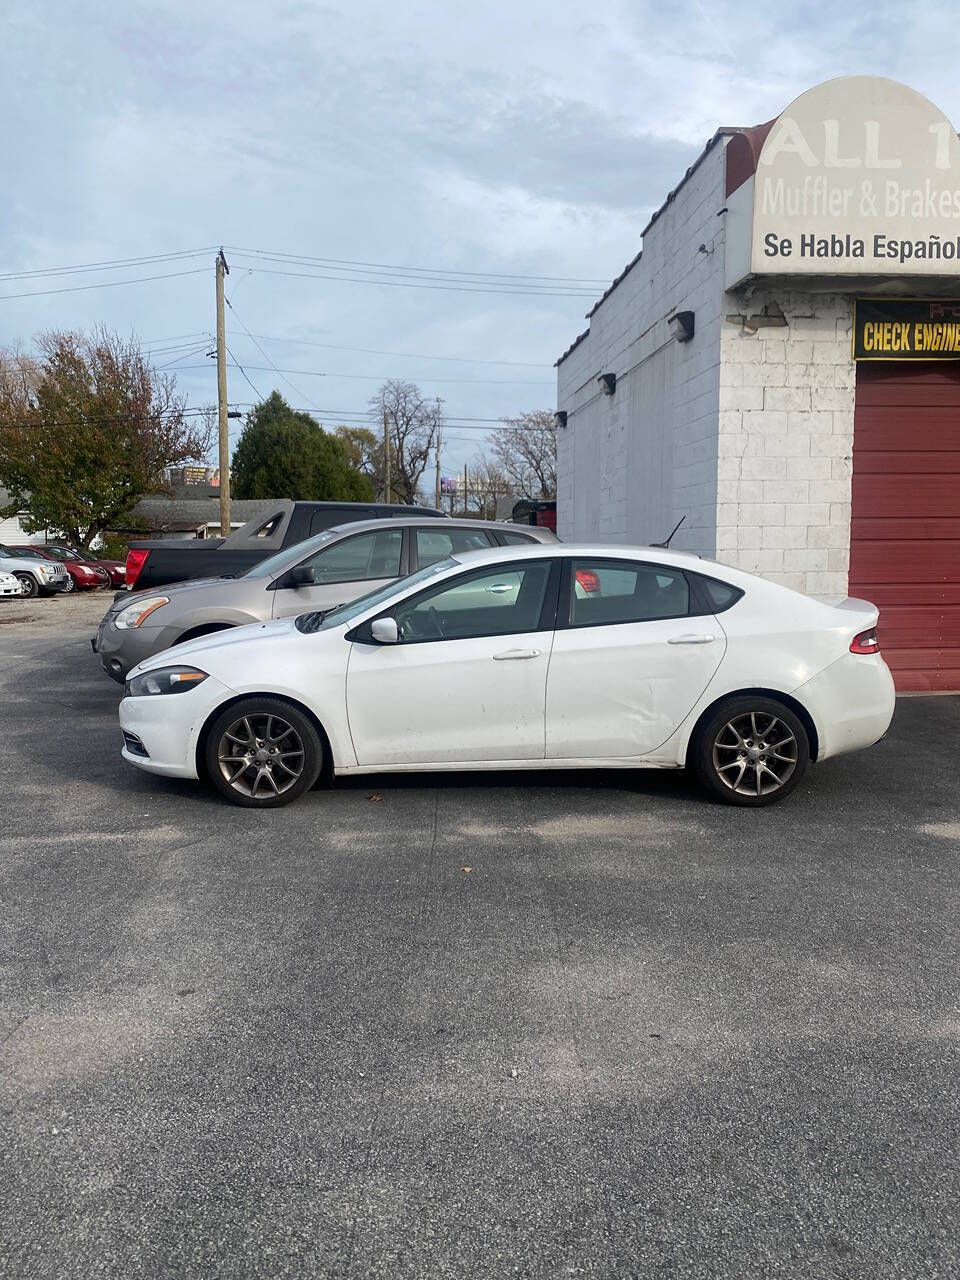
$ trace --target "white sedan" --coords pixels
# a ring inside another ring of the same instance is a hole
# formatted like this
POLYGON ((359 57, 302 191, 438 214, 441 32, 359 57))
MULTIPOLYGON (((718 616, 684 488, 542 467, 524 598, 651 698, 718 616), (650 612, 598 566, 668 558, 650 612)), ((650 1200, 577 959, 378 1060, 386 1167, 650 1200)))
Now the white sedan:
POLYGON ((0 571, 0 597, 21 597, 23 593, 20 581, 14 574, 4 571, 0 571))
POLYGON ((461 553, 324 614, 308 614, 204 637, 157 654, 131 670, 120 707, 124 759, 143 769, 179 778, 207 778, 224 796, 242 806, 267 807, 288 803, 312 787, 323 772, 337 775, 417 770, 689 767, 715 797, 736 805, 761 806, 782 798, 798 784, 808 764, 874 744, 888 729, 894 707, 894 683, 877 647, 877 608, 856 599, 818 600, 691 554, 654 549, 556 544, 461 553))

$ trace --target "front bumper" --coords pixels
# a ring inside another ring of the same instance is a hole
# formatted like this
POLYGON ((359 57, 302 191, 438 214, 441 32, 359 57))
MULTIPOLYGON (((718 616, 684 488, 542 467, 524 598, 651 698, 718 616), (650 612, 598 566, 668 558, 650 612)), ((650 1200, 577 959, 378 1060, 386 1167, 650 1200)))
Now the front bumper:
POLYGON ((106 674, 119 683, 123 683, 130 670, 140 662, 167 648, 175 636, 169 636, 165 628, 143 626, 139 628, 119 629, 112 622, 112 614, 108 613, 101 622, 95 639, 91 642, 94 650, 99 656, 102 668, 106 674))
POLYGON ((198 778, 197 759, 197 742, 203 726, 220 704, 234 696, 235 692, 209 675, 206 680, 185 693, 123 698, 119 705, 120 729, 141 744, 146 756, 132 749, 125 743, 121 750, 123 759, 143 770, 167 776, 194 779, 198 778))

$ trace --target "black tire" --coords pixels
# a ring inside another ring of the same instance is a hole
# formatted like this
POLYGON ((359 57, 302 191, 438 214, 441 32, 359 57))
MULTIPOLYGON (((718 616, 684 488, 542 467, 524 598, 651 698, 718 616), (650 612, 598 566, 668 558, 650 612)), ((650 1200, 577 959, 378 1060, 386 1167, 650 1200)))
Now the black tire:
POLYGON ((74 592, 76 589, 76 584, 72 576, 68 573, 64 584, 61 589, 61 594, 66 594, 74 592))
POLYGON ((36 579, 30 574, 26 572, 16 572, 14 576, 20 581, 22 590, 22 598, 35 598, 39 592, 39 587, 36 579))
POLYGON ((784 799, 798 785, 809 763, 810 753, 809 737, 801 720, 789 707, 774 698, 758 695, 737 695, 722 702, 698 729, 687 761, 700 782, 713 797, 721 802, 744 807, 762 807, 784 799))
POLYGON ((207 775, 215 789, 232 803, 248 808, 272 808, 289 804, 313 786, 320 774, 324 761, 324 747, 317 729, 309 717, 293 705, 279 698, 251 696, 229 706, 214 719, 206 736, 204 759, 207 775), (294 781, 288 776, 295 769, 299 771, 294 781), (242 760, 249 757, 250 763, 244 768, 242 760), (279 787, 279 791, 271 791, 267 787, 279 787))

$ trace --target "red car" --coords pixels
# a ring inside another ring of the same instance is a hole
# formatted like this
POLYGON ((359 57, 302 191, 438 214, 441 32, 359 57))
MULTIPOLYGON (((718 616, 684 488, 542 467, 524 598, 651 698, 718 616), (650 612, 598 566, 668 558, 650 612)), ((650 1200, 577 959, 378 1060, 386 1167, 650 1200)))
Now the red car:
POLYGON ((61 562, 68 573, 66 592, 109 586, 118 581, 110 566, 115 566, 119 571, 119 584, 124 582, 124 567, 115 562, 102 562, 88 558, 73 548, 60 544, 31 545, 29 549, 47 559, 61 562))

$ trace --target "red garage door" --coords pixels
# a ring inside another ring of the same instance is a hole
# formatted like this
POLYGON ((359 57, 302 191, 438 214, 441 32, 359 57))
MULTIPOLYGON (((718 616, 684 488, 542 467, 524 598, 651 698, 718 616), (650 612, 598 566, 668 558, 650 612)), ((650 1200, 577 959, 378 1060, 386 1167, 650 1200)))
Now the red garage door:
POLYGON ((900 690, 960 690, 960 363, 858 363, 853 458, 850 594, 871 600, 880 607, 880 646, 900 690))

